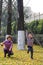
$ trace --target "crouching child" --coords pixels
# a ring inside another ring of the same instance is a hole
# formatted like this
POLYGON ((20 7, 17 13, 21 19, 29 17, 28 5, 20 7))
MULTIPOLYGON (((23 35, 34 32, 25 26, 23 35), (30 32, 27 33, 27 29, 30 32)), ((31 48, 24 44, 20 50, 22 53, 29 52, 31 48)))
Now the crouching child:
POLYGON ((9 58, 12 54, 13 56, 13 51, 12 50, 13 44, 11 35, 8 35, 7 40, 6 39, 3 43, 2 41, 1 47, 3 44, 4 49, 3 47, 4 52, 4 56, 5 58, 7 53, 9 58))

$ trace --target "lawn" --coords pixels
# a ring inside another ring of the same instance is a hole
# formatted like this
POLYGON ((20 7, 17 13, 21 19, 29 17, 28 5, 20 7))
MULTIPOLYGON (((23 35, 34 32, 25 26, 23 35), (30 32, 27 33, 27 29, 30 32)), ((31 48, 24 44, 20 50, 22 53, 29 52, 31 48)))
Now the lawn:
POLYGON ((43 65, 43 48, 42 48, 39 46, 34 45, 34 58, 33 61, 30 57, 30 52, 28 55, 27 53, 27 48, 26 46, 26 50, 18 50, 17 48, 17 44, 15 44, 14 43, 13 48, 14 55, 9 58, 8 57, 4 58, 3 51, 3 47, 0 46, 0 65, 43 65))

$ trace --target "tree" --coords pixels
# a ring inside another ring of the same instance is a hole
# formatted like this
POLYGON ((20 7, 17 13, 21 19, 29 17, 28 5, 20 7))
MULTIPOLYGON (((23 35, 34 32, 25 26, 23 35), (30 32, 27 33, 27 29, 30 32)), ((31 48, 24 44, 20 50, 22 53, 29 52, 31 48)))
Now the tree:
POLYGON ((37 33, 43 34, 43 20, 40 20, 38 25, 37 28, 37 33))
POLYGON ((4 0, 0 0, 0 33, 1 31, 1 23, 2 11, 2 1, 4 0))
POLYGON ((40 20, 33 21, 29 23, 25 23, 25 27, 27 28, 28 31, 29 29, 35 34, 43 34, 43 18, 42 20, 38 21, 40 20))
MULTIPOLYGON (((2 18, 2 25, 3 23, 2 27, 5 26, 5 29, 8 29, 6 25, 7 25, 8 19, 7 21, 8 15, 8 8, 7 3, 8 5, 8 0, 3 0, 3 5, 2 18), (5 5, 4 6, 4 4, 5 4, 5 5), (5 24, 4 25, 4 23, 5 23, 5 24)), ((15 22, 17 26, 18 20, 18 15, 20 14, 18 14, 17 1, 16 0, 12 0, 12 4, 10 5, 12 5, 12 9, 11 18, 12 18, 11 23, 15 22)), ((24 7, 24 19, 27 19, 27 16, 29 19, 30 14, 28 13, 31 13, 31 8, 24 7), (28 16, 28 14, 29 14, 29 15, 28 16)), ((15 26, 13 23, 11 27, 13 27, 15 26)), ((11 0, 9 0, 9 1, 10 1, 11 0)), ((15 28, 13 28, 13 29, 14 29, 15 28)), ((7 32, 7 31, 6 30, 6 32, 7 32)))
POLYGON ((17 0, 18 8, 18 12, 19 16, 18 21, 18 49, 24 49, 25 43, 25 38, 24 34, 25 36, 24 31, 24 19, 23 6, 23 0, 17 0))
POLYGON ((23 8, 23 0, 17 0, 18 4, 18 10, 19 14, 18 23, 18 30, 24 30, 24 19, 23 8))
POLYGON ((8 35, 11 34, 11 24, 12 20, 11 22, 12 16, 12 0, 8 0, 8 17, 7 28, 7 33, 8 35))

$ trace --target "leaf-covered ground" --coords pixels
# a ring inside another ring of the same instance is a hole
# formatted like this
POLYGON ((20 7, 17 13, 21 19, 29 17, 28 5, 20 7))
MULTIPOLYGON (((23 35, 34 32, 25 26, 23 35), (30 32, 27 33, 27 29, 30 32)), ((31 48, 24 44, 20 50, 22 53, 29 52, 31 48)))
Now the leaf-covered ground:
POLYGON ((39 47, 41 46, 35 46, 34 44, 34 57, 33 61, 30 57, 30 52, 28 55, 27 52, 27 48, 26 46, 26 50, 18 50, 17 48, 17 44, 15 44, 14 43, 13 48, 14 55, 9 58, 8 59, 8 55, 5 59, 3 53, 3 47, 0 46, 0 65, 43 65, 43 48, 39 47))

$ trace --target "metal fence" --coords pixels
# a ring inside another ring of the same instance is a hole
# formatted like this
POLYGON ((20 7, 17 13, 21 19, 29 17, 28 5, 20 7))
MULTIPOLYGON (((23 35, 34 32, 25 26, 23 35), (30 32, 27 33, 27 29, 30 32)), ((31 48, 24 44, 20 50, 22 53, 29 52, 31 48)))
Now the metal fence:
POLYGON ((28 16, 30 17, 26 19, 25 22, 27 23, 37 20, 43 19, 43 14, 37 13, 39 14, 33 14, 32 16, 28 16))

